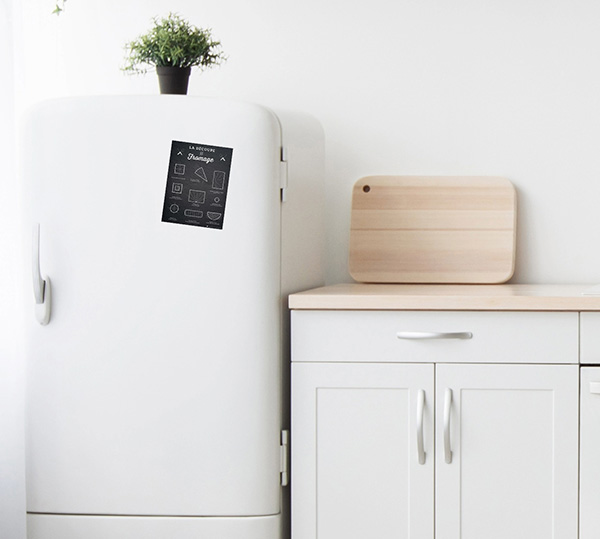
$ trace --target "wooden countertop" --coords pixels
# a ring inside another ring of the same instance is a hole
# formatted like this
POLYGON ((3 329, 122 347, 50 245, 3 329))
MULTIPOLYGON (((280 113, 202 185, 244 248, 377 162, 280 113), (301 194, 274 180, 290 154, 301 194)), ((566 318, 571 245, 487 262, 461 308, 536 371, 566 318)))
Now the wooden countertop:
POLYGON ((450 285, 374 284, 347 283, 323 287, 293 294, 289 298, 289 308, 294 309, 317 310, 428 310, 535 311, 600 311, 600 289, 596 289, 597 295, 582 295, 585 291, 589 291, 595 284, 581 285, 545 285, 521 284, 481 285, 450 285))

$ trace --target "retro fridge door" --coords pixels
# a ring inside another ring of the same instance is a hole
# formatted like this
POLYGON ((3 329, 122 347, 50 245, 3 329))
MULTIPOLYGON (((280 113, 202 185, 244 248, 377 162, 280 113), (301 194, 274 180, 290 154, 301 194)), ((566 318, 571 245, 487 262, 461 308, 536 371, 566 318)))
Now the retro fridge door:
POLYGON ((29 119, 22 144, 22 172, 27 189, 28 223, 40 223, 39 265, 52 284, 52 309, 48 325, 41 325, 34 315, 34 296, 28 291, 32 311, 28 326, 27 508, 32 513, 99 515, 225 516, 272 515, 279 512, 279 445, 281 421, 280 372, 280 237, 279 162, 280 128, 276 117, 260 107, 217 100, 159 96, 64 99, 38 106, 29 119))

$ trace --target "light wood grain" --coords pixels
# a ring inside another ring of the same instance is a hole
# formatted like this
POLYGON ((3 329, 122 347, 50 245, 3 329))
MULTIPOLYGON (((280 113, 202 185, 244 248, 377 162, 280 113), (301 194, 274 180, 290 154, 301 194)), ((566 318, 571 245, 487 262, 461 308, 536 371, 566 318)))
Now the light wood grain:
POLYGON ((288 300, 291 309, 330 310, 451 310, 462 311, 466 310, 481 311, 600 311, 600 296, 581 295, 593 285, 514 285, 504 284, 500 285, 372 284, 346 283, 319 288, 291 295, 288 300))
POLYGON ((353 188, 349 261, 350 273, 355 280, 363 282, 395 283, 499 283, 507 281, 514 272, 516 215, 516 193, 511 183, 504 178, 488 177, 426 177, 404 176, 369 176, 358 181, 353 188))
MULTIPOLYGON (((394 209, 364 209, 352 213, 351 220, 352 230, 435 230, 439 228, 439 210, 412 210, 408 209, 401 211, 394 209)), ((472 228, 474 221, 478 224, 479 230, 512 230, 514 226, 514 211, 456 210, 444 210, 445 230, 463 230, 472 228)))

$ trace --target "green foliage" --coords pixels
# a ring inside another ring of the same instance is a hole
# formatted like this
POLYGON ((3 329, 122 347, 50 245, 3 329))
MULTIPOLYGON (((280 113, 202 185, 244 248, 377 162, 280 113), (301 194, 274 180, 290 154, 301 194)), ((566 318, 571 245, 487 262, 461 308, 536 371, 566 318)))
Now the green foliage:
POLYGON ((194 67, 207 68, 219 64, 226 59, 220 49, 220 42, 213 40, 210 29, 201 29, 191 25, 177 14, 169 13, 167 17, 160 20, 153 18, 154 26, 149 32, 126 44, 126 64, 122 69, 127 72, 134 73, 146 73, 148 68, 138 67, 142 65, 159 66, 194 67))
POLYGON ((64 10, 65 2, 68 0, 57 0, 56 4, 55 5, 55 9, 51 12, 54 14, 58 15, 64 10))

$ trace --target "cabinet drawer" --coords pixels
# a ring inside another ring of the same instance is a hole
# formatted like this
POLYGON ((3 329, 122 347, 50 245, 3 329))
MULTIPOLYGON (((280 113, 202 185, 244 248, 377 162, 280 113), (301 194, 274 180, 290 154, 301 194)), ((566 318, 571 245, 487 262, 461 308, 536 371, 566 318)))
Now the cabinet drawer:
POLYGON ((308 362, 442 362, 465 363, 578 363, 578 312, 471 312, 461 311, 445 312, 423 311, 351 311, 297 310, 292 312, 292 360, 308 362))
POLYGON ((600 364, 600 312, 582 312, 580 315, 580 359, 582 364, 600 364))

